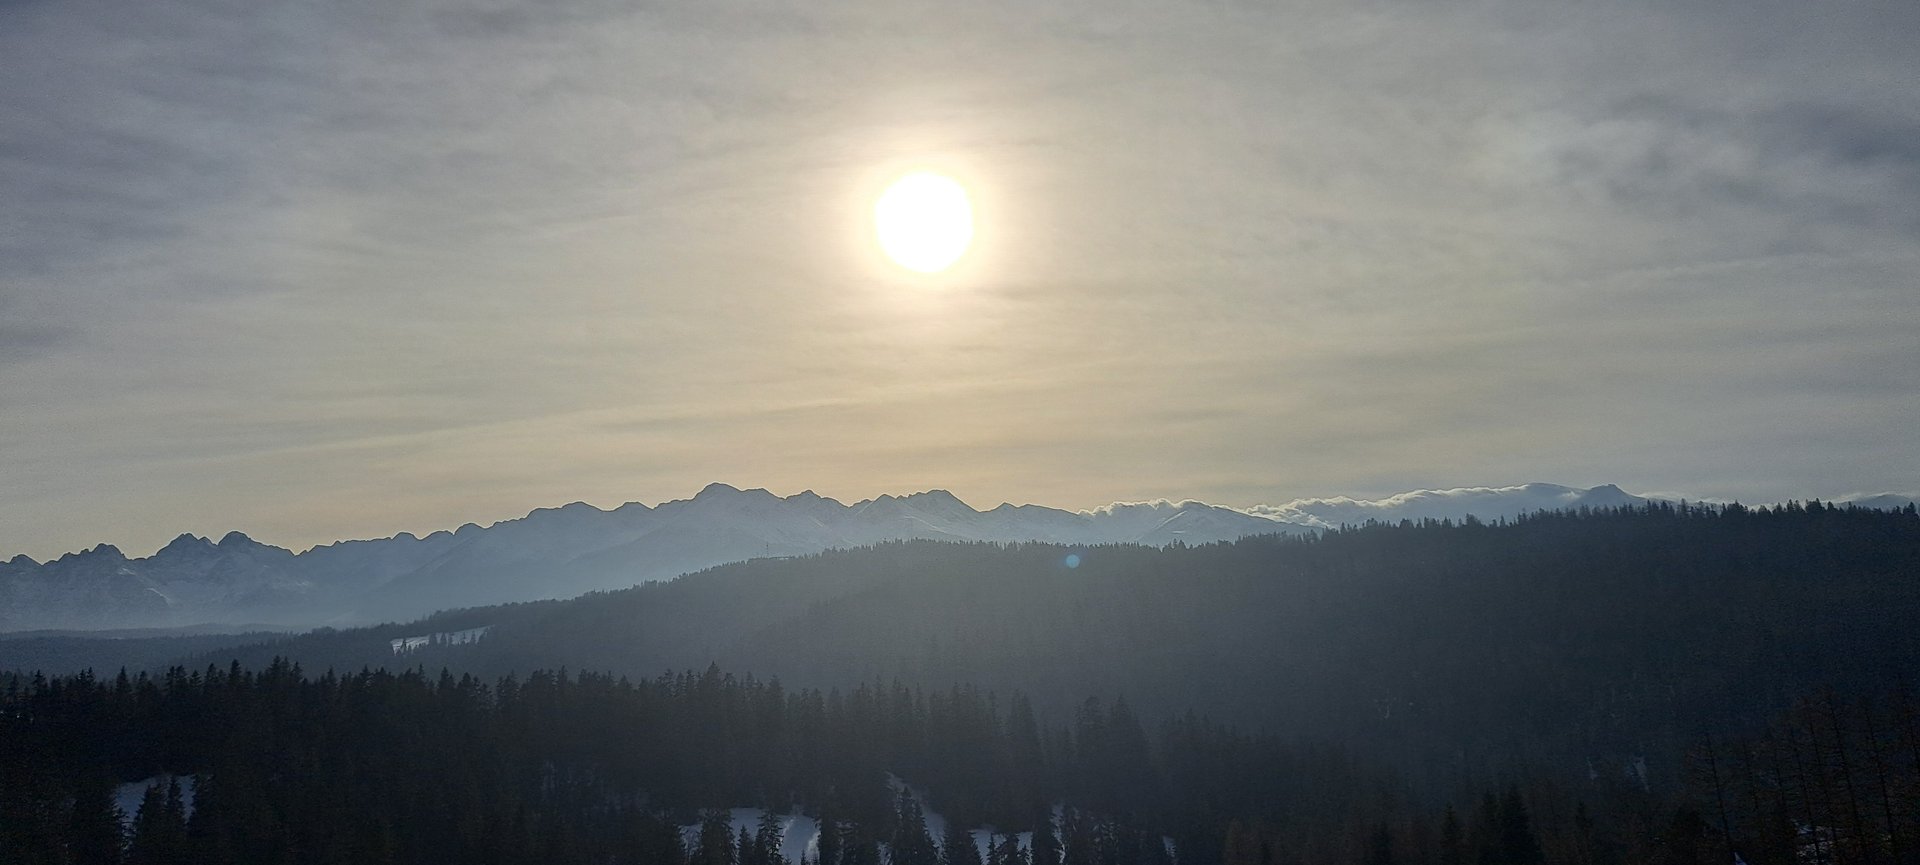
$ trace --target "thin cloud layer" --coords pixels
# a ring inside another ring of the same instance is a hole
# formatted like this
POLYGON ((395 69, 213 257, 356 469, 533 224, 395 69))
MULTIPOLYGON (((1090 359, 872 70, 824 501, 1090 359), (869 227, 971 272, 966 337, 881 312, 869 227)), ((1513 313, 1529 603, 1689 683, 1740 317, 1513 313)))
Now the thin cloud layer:
POLYGON ((143 6, 79 1, 0 3, 0 309, 0 553, 47 555, 111 540, 135 548, 236 527, 290 545, 503 518, 545 501, 659 499, 724 476, 858 500, 892 489, 949 488, 969 499, 1081 504, 1166 497, 1253 504, 1329 489, 1369 496, 1519 477, 1586 478, 1756 502, 1917 485, 1919 400, 1920 148, 1920 11, 1911 2, 1624 4, 1554 10, 1534 4, 794 4, 642 6, 604 2, 337 4, 196 0, 143 6), (980 219, 976 246, 954 277, 932 292, 887 267, 866 235, 865 212, 886 178, 936 166, 970 184, 980 219))

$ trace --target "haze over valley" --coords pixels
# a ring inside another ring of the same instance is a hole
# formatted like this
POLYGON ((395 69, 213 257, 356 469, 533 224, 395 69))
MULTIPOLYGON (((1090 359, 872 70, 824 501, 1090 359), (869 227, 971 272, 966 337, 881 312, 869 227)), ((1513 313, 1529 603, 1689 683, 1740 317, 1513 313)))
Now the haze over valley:
POLYGON ((0 631, 225 626, 304 628, 405 620, 443 609, 505 602, 574 597, 584 592, 623 588, 735 561, 798 555, 907 539, 1051 543, 1069 545, 1211 543, 1260 534, 1293 534, 1373 520, 1500 519, 1543 510, 1613 507, 1646 502, 1611 485, 1580 489, 1548 484, 1419 491, 1378 500, 1312 499, 1241 509, 1192 502, 1118 503, 1083 512, 1011 503, 979 511, 941 489, 845 504, 804 491, 784 497, 715 483, 691 498, 649 506, 633 502, 606 511, 581 503, 534 511, 525 518, 428 534, 331 543, 297 553, 232 532, 216 540, 183 534, 150 556, 132 557, 106 543, 40 564, 22 556, 0 564, 0 631))

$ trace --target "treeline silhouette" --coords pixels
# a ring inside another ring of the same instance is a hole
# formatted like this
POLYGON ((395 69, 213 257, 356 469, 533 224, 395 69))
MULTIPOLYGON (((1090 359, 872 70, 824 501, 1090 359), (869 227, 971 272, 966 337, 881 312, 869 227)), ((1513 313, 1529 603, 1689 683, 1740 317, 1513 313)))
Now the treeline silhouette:
POLYGON ((680 862, 690 855, 715 865, 761 865, 766 855, 736 841, 732 859, 716 862, 705 838, 681 852, 677 827, 709 809, 753 805, 781 813, 801 808, 835 829, 820 855, 821 865, 878 865, 874 844, 887 843, 893 865, 910 865, 890 776, 921 786, 956 828, 990 823, 1004 833, 1040 831, 1028 849, 1001 849, 1000 859, 1051 850, 1067 863, 1165 861, 1162 832, 1177 832, 1184 848, 1205 859, 1222 844, 1226 822, 1238 813, 1339 813, 1344 799, 1328 794, 1386 786, 1351 759, 1330 749, 1283 745, 1188 717, 1150 736, 1124 700, 1085 702, 1072 725, 1043 729, 1021 694, 1004 701, 966 686, 930 693, 896 684, 821 693, 709 670, 638 682, 601 675, 540 672, 487 685, 471 676, 378 671, 311 677, 281 660, 255 673, 234 665, 101 680, 88 675, 8 681, 0 711, 0 862, 112 862, 121 826, 111 798, 117 783, 193 775, 191 817, 178 785, 155 784, 133 822, 126 862, 680 862), (1070 803, 1055 841, 1052 805, 1070 803))
POLYGON ((151 676, 10 678, 0 699, 0 861, 10 863, 640 863, 671 865, 1162 865, 1218 862, 1230 865, 1705 865, 1716 862, 1912 865, 1920 817, 1920 725, 1906 693, 1850 705, 1831 694, 1800 702, 1751 739, 1699 742, 1689 761, 1691 784, 1667 795, 1599 778, 1578 784, 1535 772, 1455 804, 1422 803, 1400 795, 1393 774, 1343 750, 1243 734, 1188 715, 1165 721, 1151 735, 1124 700, 1085 702, 1071 725, 1041 726, 1020 694, 1004 701, 964 685, 933 693, 895 684, 821 693, 709 670, 639 681, 547 671, 486 685, 471 676, 379 671, 309 677, 283 660, 254 673, 235 666, 151 676), (806 813, 824 829, 798 863, 782 856, 782 813, 806 813), (731 832, 725 807, 764 808, 757 831, 731 832), (117 785, 150 781, 135 814, 117 811, 117 785), (947 819, 937 844, 912 788, 947 819), (992 826, 984 858, 966 830, 992 826))
POLYGON ((1194 711, 1246 728, 1342 745, 1390 764, 1426 798, 1467 796, 1540 763, 1570 775, 1594 772, 1666 789, 1681 783, 1680 754, 1703 730, 1729 735, 1757 728, 1795 697, 1830 685, 1846 695, 1873 692, 1920 668, 1920 515, 1809 504, 1760 509, 1672 505, 1535 515, 1497 523, 1432 521, 1355 527, 1310 538, 1265 537, 1191 548, 1012 546, 915 542, 726 566, 664 583, 577 599, 457 611, 408 625, 323 633, 200 654, 189 665, 293 657, 314 670, 398 664, 495 676, 564 666, 642 677, 712 664, 821 689, 891 679, 932 688, 963 681, 1003 693, 1029 693, 1039 716, 1069 723, 1086 697, 1124 694, 1148 718, 1194 711), (395 637, 490 626, 478 644, 423 646, 397 660, 388 644, 395 637))
POLYGON ((1712 847, 1731 844, 1751 861, 1797 861, 1809 863, 1909 863, 1920 861, 1920 708, 1911 692, 1903 687, 1886 694, 1845 699, 1831 689, 1800 699, 1762 729, 1730 740, 1705 739, 1689 755, 1688 787, 1696 808, 1678 816, 1671 833, 1679 837, 1701 837, 1712 847))
POLYGON ((993 844, 997 865, 1154 865, 1168 835, 1183 862, 1243 865, 1708 865, 1913 865, 1920 846, 1920 749, 1903 683, 1920 670, 1920 515, 1806 504, 1760 509, 1666 505, 1479 521, 1364 525, 1305 539, 1267 538, 1190 548, 908 543, 722 567, 671 582, 565 601, 454 611, 414 624, 312 634, 221 650, 149 675, 0 676, 0 862, 92 862, 111 851, 213 862, 652 862, 773 865, 757 832, 722 843, 693 827, 709 809, 751 805, 823 818, 822 865, 870 865, 923 853, 888 773, 926 791, 929 805, 961 825, 1038 832, 1027 845, 993 844), (110 804, 115 782, 191 774, 193 801, 156 784, 124 850, 110 804), (391 639, 487 627, 477 643, 432 641, 396 658, 391 639))

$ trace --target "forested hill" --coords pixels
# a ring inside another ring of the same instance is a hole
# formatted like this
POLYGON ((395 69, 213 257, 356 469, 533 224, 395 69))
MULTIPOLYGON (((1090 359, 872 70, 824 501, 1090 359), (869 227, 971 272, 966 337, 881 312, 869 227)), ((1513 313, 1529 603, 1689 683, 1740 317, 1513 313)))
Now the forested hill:
POLYGON ((1539 515, 1501 523, 1368 525, 1306 538, 1253 538, 1230 544, 1169 548, 909 543, 720 567, 674 581, 572 600, 465 610, 410 625, 319 634, 196 656, 191 662, 263 666, 283 654, 314 671, 386 665, 493 675, 560 666, 644 677, 712 664, 799 686, 844 687, 880 679, 940 689, 958 683, 1031 695, 1043 717, 1066 718, 1084 697, 1125 695, 1146 718, 1195 711, 1228 723, 1302 739, 1343 743, 1388 762, 1430 790, 1472 787, 1524 761, 1592 773, 1633 772, 1654 786, 1673 780, 1677 754, 1703 731, 1755 725, 1794 697, 1832 686, 1843 693, 1878 689, 1920 670, 1920 515, 1811 505, 1758 510, 1655 506, 1539 515), (396 657, 391 639, 486 628, 476 643, 426 645, 396 657))

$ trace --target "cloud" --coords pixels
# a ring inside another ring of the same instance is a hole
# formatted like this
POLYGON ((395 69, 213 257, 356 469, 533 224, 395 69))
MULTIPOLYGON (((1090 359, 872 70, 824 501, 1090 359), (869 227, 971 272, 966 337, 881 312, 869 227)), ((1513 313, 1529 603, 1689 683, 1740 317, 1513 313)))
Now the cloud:
POLYGON ((0 102, 0 406, 0 438, 25 457, 0 467, 0 521, 39 550, 174 537, 183 501, 207 524, 244 512, 295 543, 392 525, 430 526, 577 498, 615 501, 741 475, 864 498, 892 488, 952 487, 975 499, 1080 504, 1168 497, 1256 503, 1316 488, 1382 492, 1476 478, 1577 477, 1759 502, 1913 481, 1920 311, 1911 301, 1920 211, 1920 66, 1913 4, 1643 3, 1541 12, 1534 4, 846 4, 652 5, 564 0, 530 15, 516 3, 425 0, 395 5, 206 0, 144 4, 0 3, 0 102), (864 233, 873 184, 931 162, 969 176, 982 216, 972 275, 929 293, 876 263, 864 233))
POLYGON ((15 324, 0 322, 0 363, 18 362, 44 356, 71 342, 74 338, 72 333, 60 328, 28 324, 15 324))
POLYGON ((1743 221, 1824 225, 1824 230, 1801 242, 1815 245, 1838 228, 1886 232, 1911 238, 1920 229, 1920 120, 1872 108, 1830 103, 1796 103, 1736 110, 1717 105, 1682 103, 1669 96, 1638 95, 1613 105, 1585 106, 1596 113, 1578 117, 1559 110, 1516 120, 1513 134, 1534 152, 1517 156, 1515 170, 1536 172, 1536 179, 1646 213, 1657 219, 1687 218, 1720 210, 1740 213, 1743 221))

